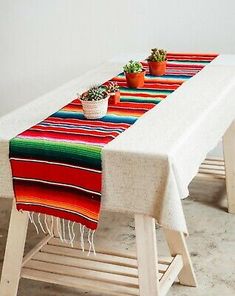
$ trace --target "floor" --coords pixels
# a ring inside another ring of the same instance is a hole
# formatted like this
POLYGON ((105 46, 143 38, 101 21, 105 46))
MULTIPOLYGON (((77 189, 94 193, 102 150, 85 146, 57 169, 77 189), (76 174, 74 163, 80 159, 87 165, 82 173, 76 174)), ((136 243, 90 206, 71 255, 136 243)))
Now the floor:
MULTIPOLYGON (((167 295, 171 296, 219 296, 217 295, 230 296, 235 295, 235 215, 228 214, 226 206, 225 184, 223 180, 214 181, 214 180, 207 181, 196 177, 190 186, 190 197, 183 201, 183 204, 190 234, 190 236, 187 240, 199 284, 199 288, 192 288, 181 286, 176 283, 167 295)), ((113 214, 103 213, 100 230, 97 232, 95 240, 96 246, 106 239, 111 247, 134 250, 134 241, 135 237, 132 218, 113 214)), ((100 294, 92 293, 89 291, 80 291, 64 287, 25 280, 21 280, 18 296, 80 296, 84 295, 99 296, 103 296, 100 294)), ((8 200, 1 200, 0 221, 0 264, 2 264, 9 220, 11 202, 8 200)), ((36 235, 34 228, 30 224, 26 251, 36 243, 40 237, 36 235)), ((160 229, 157 229, 160 253, 164 255, 168 252, 160 229)))

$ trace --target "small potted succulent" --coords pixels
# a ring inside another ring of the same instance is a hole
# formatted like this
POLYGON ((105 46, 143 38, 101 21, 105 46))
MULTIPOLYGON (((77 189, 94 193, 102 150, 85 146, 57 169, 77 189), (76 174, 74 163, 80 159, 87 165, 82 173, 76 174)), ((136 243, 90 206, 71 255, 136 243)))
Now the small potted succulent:
POLYGON ((113 81, 109 81, 107 85, 106 86, 106 90, 109 94, 110 96, 109 103, 112 104, 116 104, 120 102, 120 95, 119 84, 118 86, 117 82, 113 81))
POLYGON ((107 112, 108 106, 109 95, 105 88, 101 86, 95 85, 94 85, 86 92, 81 95, 80 98, 82 104, 84 115, 87 119, 97 119, 101 118, 105 116, 107 112))
POLYGON ((145 71, 141 63, 137 61, 133 61, 131 60, 123 67, 126 78, 127 84, 130 88, 140 88, 144 86, 144 83, 145 71))
POLYGON ((164 49, 160 49, 154 48, 155 49, 151 49, 151 54, 147 59, 149 66, 150 73, 151 75, 160 76, 164 75, 166 72, 167 50, 166 52, 164 49))

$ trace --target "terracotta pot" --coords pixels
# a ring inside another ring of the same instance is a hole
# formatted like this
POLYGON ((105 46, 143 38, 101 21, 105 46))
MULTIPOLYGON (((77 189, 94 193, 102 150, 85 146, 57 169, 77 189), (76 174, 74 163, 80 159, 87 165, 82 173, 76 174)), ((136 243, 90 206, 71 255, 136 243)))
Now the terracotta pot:
POLYGON ((148 61, 150 73, 151 75, 160 76, 164 75, 166 72, 166 61, 159 62, 149 61, 148 61))
POLYGON ((143 72, 135 73, 126 73, 125 71, 126 79, 128 87, 133 88, 140 88, 144 86, 144 80, 145 74, 145 70, 141 71, 143 72))
POLYGON ((84 115, 87 119, 98 119, 103 117, 107 114, 109 96, 105 97, 107 98, 97 101, 89 101, 81 100, 82 105, 83 109, 84 115))
POLYGON ((111 93, 110 95, 110 99, 109 100, 110 104, 116 104, 120 102, 120 91, 116 91, 115 93, 111 93))

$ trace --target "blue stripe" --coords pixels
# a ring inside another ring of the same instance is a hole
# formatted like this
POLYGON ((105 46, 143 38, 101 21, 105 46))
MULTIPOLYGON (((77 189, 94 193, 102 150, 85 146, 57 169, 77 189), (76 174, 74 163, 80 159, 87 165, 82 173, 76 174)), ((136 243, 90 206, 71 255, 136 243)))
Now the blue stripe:
MULTIPOLYGON (((123 116, 113 115, 107 114, 107 115, 100 119, 98 119, 99 121, 117 123, 122 123, 133 124, 138 119, 137 117, 129 116, 123 116)), ((62 118, 70 118, 81 119, 86 120, 86 119, 83 114, 84 113, 74 112, 58 111, 52 115, 53 117, 62 118)))
MULTIPOLYGON (((167 79, 171 78, 178 79, 189 79, 193 76, 195 75, 167 75, 159 76, 155 76, 148 74, 144 75, 148 78, 153 80, 153 83, 155 79, 167 79)), ((119 74, 118 77, 123 78, 124 78, 124 74, 119 74)))
POLYGON ((159 103, 164 99, 160 98, 162 99, 156 98, 151 99, 145 98, 131 97, 127 96, 129 97, 121 97, 120 100, 122 102, 129 102, 144 103, 150 103, 157 104, 159 103))
POLYGON ((78 129, 80 128, 88 130, 97 130, 101 131, 116 132, 122 132, 126 129, 116 128, 109 128, 93 126, 81 125, 80 124, 76 125, 63 124, 59 123, 60 124, 55 124, 42 122, 38 125, 40 126, 44 126, 59 127, 63 127, 73 129, 78 129))

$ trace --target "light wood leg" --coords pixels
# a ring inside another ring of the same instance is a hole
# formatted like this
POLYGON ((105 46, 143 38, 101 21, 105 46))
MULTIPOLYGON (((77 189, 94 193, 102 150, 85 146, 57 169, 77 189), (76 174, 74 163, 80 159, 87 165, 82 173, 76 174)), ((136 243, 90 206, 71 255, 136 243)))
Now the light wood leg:
POLYGON ((196 276, 195 275, 190 256, 186 243, 184 234, 181 232, 165 229, 164 230, 164 231, 171 255, 174 256, 178 255, 182 255, 183 259, 183 267, 181 271, 178 276, 180 283, 183 285, 195 287, 197 286, 196 276))
POLYGON ((159 296, 160 294, 159 290, 158 271, 158 261, 157 246, 155 224, 155 219, 144 215, 136 214, 135 217, 136 242, 137 253, 138 269, 140 296, 159 296))
POLYGON ((225 162, 226 182, 227 191, 228 205, 228 212, 231 213, 235 214, 235 121, 234 121, 226 132, 223 138, 223 142, 224 154, 225 162))
POLYGON ((9 228, 7 241, 5 254, 2 272, 0 287, 0 296, 16 296, 17 294, 20 277, 22 261, 23 257, 26 237, 27 232, 28 220, 28 216, 26 213, 22 213, 17 211, 15 206, 15 202, 13 202, 9 228))

